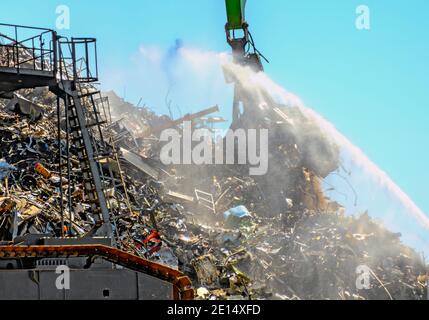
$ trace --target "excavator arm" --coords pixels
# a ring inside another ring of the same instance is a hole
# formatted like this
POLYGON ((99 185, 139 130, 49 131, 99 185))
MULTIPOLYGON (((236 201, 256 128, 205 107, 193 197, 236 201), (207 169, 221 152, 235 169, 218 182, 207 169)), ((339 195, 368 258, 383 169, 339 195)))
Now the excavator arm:
MULTIPOLYGON (((249 26, 245 18, 245 12, 247 0, 225 0, 227 17, 227 22, 225 26, 227 41, 232 49, 234 63, 252 68, 254 71, 259 72, 264 70, 261 60, 262 55, 260 53, 256 48, 251 34, 249 30, 249 26)), ((235 82, 233 109, 232 121, 233 125, 238 123, 242 115, 240 108, 240 104, 243 104, 243 111, 245 111, 252 108, 245 103, 245 94, 239 81, 230 76, 228 71, 225 71, 225 77, 228 82, 235 82)))
POLYGON ((245 18, 245 12, 247 0, 225 0, 227 17, 227 22, 225 28, 227 40, 228 44, 231 46, 233 53, 234 61, 240 64, 249 66, 256 71, 263 71, 263 67, 260 54, 256 49, 250 32, 249 31, 249 26, 245 18), (249 47, 254 50, 250 53, 249 47))
POLYGON ((242 28, 244 23, 245 23, 245 8, 247 0, 226 0, 226 5, 227 17, 228 21, 226 27, 226 29, 231 30, 240 29, 242 28))

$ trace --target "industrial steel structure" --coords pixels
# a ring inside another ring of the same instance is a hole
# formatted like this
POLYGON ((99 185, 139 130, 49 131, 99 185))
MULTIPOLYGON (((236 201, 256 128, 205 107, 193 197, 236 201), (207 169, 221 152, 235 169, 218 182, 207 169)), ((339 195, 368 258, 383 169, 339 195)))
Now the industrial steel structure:
POLYGON ((58 142, 59 149, 60 203, 62 234, 61 238, 49 238, 42 234, 22 239, 14 238, 8 243, 0 244, 0 287, 0 299, 192 299, 194 294, 189 278, 177 270, 130 254, 116 248, 111 216, 105 190, 120 187, 125 181, 115 179, 110 168, 108 177, 103 172, 101 161, 115 162, 121 172, 117 151, 112 141, 104 141, 104 135, 108 129, 108 102, 95 87, 98 78, 96 38, 67 38, 60 36, 53 30, 6 24, 0 24, 0 98, 12 99, 16 90, 46 87, 57 96, 58 142), (84 186, 86 201, 91 204, 90 210, 94 223, 92 230, 82 238, 74 238, 71 229, 72 223, 71 183, 67 183, 68 191, 64 190, 64 181, 71 181, 70 149, 71 145, 77 150, 84 186), (55 285, 56 271, 61 264, 70 268, 73 284, 70 289, 59 290, 55 285), (61 143, 66 140, 65 154, 61 154, 61 143), (61 125, 65 119, 65 131, 61 125))

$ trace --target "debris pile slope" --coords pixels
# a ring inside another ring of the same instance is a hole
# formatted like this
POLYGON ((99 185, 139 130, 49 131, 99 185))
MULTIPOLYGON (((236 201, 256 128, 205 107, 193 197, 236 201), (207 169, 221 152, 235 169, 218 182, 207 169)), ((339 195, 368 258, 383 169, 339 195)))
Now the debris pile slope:
MULTIPOLYGON (((179 265, 202 287, 200 298, 228 298, 333 299, 424 299, 427 288, 425 282, 426 267, 422 258, 411 249, 401 244, 400 235, 391 233, 370 218, 366 213, 357 218, 344 216, 344 210, 339 204, 325 197, 321 185, 321 179, 339 167, 338 149, 310 122, 297 109, 278 106, 284 121, 276 121, 278 126, 261 122, 259 126, 270 126, 270 143, 270 161, 275 163, 271 172, 262 177, 248 177, 248 166, 178 166, 169 169, 174 173, 174 179, 167 179, 165 185, 176 192, 174 199, 185 206, 178 216, 163 221, 165 238, 177 240, 174 244, 170 243, 179 259, 179 265), (241 206, 250 211, 249 215, 233 223, 221 213, 241 206), (358 287, 359 273, 362 268, 370 273, 371 289, 358 287), (213 208, 207 208, 207 202, 197 200, 201 189, 212 197, 213 208), (296 127, 288 126, 287 119, 296 124, 305 135, 293 133, 296 127), (190 203, 188 195, 194 195, 194 203, 190 203)), ((247 127, 255 126, 254 118, 247 124, 243 121, 240 126, 247 127)))
MULTIPOLYGON (((179 215, 174 219, 168 218, 164 233, 168 239, 176 239, 176 244, 172 246, 184 269, 194 279, 195 283, 208 290, 200 290, 199 298, 268 299, 425 299, 427 290, 424 278, 426 268, 420 256, 413 250, 401 244, 399 234, 391 233, 375 222, 365 213, 358 217, 346 217, 340 212, 307 210, 289 210, 275 217, 266 216, 263 208, 255 196, 255 185, 236 177, 229 177, 219 183, 227 189, 231 187, 229 195, 220 200, 232 207, 244 202, 251 209, 251 214, 235 219, 231 219, 223 215, 210 221, 190 212, 179 215), (370 288, 357 287, 360 269, 370 272, 370 288)), ((239 211, 241 207, 234 207, 239 211)))
MULTIPOLYGON (((106 175, 112 170, 114 179, 124 179, 127 189, 105 190, 111 214, 111 222, 118 247, 134 254, 179 268, 192 278, 200 299, 425 299, 427 290, 424 280, 427 270, 424 263, 417 253, 401 244, 400 235, 391 233, 364 214, 358 217, 346 217, 338 204, 324 197, 320 187, 320 177, 337 165, 335 152, 326 157, 326 166, 314 168, 299 151, 305 149, 305 142, 291 139, 287 130, 274 130, 270 138, 274 147, 270 152, 277 168, 264 179, 250 178, 241 167, 186 168, 162 165, 158 158, 159 142, 156 134, 139 141, 135 137, 159 120, 165 118, 157 116, 144 108, 137 108, 129 104, 127 108, 129 114, 138 115, 139 122, 129 119, 137 128, 122 125, 113 130, 120 153, 120 168, 114 158, 102 164, 106 175), (363 266, 369 274, 370 288, 357 287, 359 277, 358 268, 363 266)), ((19 243, 23 237, 39 234, 59 237, 62 233, 61 227, 60 202, 68 202, 67 190, 61 199, 59 187, 59 148, 65 148, 65 140, 58 146, 55 102, 46 89, 19 93, 43 109, 43 117, 37 117, 5 108, 9 101, 1 101, 0 120, 0 186, 0 241, 19 243)), ((82 179, 76 153, 72 145, 71 149, 72 181, 63 181, 64 186, 70 185, 73 212, 65 212, 65 227, 71 235, 81 237, 87 235, 94 225, 82 192, 82 179)), ((297 121, 299 116, 292 112, 288 115, 297 121)))

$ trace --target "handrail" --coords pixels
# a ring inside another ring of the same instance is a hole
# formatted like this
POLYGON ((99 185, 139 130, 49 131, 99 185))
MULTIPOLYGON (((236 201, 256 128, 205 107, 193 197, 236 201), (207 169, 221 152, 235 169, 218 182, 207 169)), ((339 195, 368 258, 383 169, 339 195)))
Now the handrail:
POLYGON ((4 26, 11 27, 21 28, 37 30, 47 31, 54 32, 54 30, 45 28, 35 27, 30 26, 18 25, 10 24, 0 23, 0 26, 4 26))
POLYGON ((4 43, 0 44, 0 47, 5 48, 5 56, 3 60, 7 67, 15 68, 18 74, 22 68, 29 69, 54 72, 52 73, 56 75, 57 67, 57 56, 56 52, 57 41, 56 32, 50 29, 0 23, 0 28, 3 27, 0 34, 0 38, 7 39, 10 43, 4 43), (22 29, 34 30, 37 35, 31 36, 23 40, 19 40, 19 34, 22 29), (32 62, 32 67, 27 66, 23 67, 21 66, 32 62), (7 29, 8 27, 7 33, 3 29, 7 29))
POLYGON ((0 38, 3 37, 11 41, 16 41, 14 39, 0 32, 0 38))
POLYGON ((34 36, 21 41, 16 43, 17 45, 22 44, 26 42, 37 38, 41 38, 44 35, 50 33, 50 31, 45 31, 47 32, 44 32, 40 34, 34 36))
POLYGON ((60 73, 63 74, 65 70, 66 77, 69 77, 67 68, 62 69, 66 61, 70 61, 69 66, 71 67, 72 79, 79 83, 89 83, 98 81, 98 69, 97 46, 97 42, 96 38, 73 38, 69 39, 65 37, 61 37, 58 42, 58 46, 60 51, 60 73), (63 55, 63 46, 65 46, 70 54, 70 58, 63 55), (83 49, 83 56, 79 57, 77 56, 79 49, 83 49), (81 67, 77 68, 80 61, 81 67))
POLYGON ((85 38, 81 37, 73 38, 62 37, 57 35, 55 31, 49 29, 0 23, 0 27, 14 28, 7 31, 0 32, 0 39, 7 39, 11 43, 3 44, 0 43, 0 48, 5 48, 4 52, 3 62, 4 66, 16 69, 18 74, 22 68, 45 71, 51 71, 55 75, 59 75, 61 80, 65 76, 67 80, 72 80, 81 83, 89 83, 98 81, 98 71, 97 42, 96 38, 85 38), (19 30, 22 28, 41 31, 39 34, 29 37, 24 40, 19 39, 19 30), (64 53, 71 54, 69 59, 64 53), (82 57, 78 56, 82 51, 82 57), (81 67, 77 67, 80 62, 81 67), (49 33, 52 33, 49 39, 49 33), (29 66, 30 62, 33 66, 29 66))

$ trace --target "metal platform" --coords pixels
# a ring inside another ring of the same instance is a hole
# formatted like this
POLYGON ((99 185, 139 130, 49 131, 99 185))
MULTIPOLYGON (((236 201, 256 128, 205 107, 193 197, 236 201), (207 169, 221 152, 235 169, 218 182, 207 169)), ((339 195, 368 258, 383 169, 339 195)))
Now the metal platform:
POLYGON ((0 24, 0 97, 11 98, 13 91, 21 89, 48 86, 54 85, 56 81, 57 59, 57 40, 56 32, 49 29, 45 29, 5 24, 0 24))
POLYGON ((49 87, 55 84, 56 82, 53 72, 47 71, 43 71, 27 69, 22 69, 18 74, 15 68, 0 67, 0 97, 11 99, 14 91, 27 88, 45 87, 49 87))

